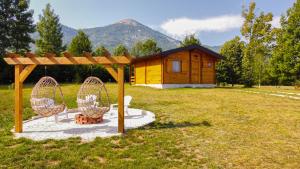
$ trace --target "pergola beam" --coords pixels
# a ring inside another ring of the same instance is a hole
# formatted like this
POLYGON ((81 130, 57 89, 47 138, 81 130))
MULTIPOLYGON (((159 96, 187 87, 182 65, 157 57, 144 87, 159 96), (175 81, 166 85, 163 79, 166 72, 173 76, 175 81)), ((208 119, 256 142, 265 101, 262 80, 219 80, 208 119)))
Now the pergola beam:
POLYGON ((29 65, 25 67, 20 74, 20 82, 22 82, 22 84, 34 69, 37 65, 29 65))
POLYGON ((124 56, 111 56, 113 57, 97 56, 91 57, 91 54, 89 57, 85 52, 85 55, 76 57, 70 54, 66 53, 64 53, 64 57, 56 57, 56 55, 51 53, 48 53, 43 56, 45 57, 39 57, 33 54, 29 54, 25 55, 31 57, 20 57, 20 55, 14 54, 7 54, 5 58, 3 59, 10 65, 76 65, 97 64, 110 65, 115 64, 130 64, 131 60, 131 58, 124 56))

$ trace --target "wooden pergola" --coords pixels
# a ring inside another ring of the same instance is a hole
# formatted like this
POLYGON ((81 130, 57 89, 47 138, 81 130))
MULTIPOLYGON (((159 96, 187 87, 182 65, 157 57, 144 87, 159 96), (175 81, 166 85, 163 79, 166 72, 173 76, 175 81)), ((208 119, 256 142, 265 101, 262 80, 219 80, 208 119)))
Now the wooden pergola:
POLYGON ((116 81, 117 81, 118 85, 118 132, 123 133, 125 132, 124 127, 124 65, 131 63, 131 58, 128 56, 92 56, 89 52, 84 52, 82 56, 74 56, 68 52, 64 52, 62 56, 56 56, 56 54, 48 53, 41 57, 35 54, 31 53, 26 53, 24 57, 18 54, 12 53, 7 53, 4 59, 8 65, 14 65, 15 69, 15 132, 21 133, 22 131, 23 95, 22 88, 23 90, 23 83, 26 79, 36 67, 38 65, 91 65, 102 64, 116 81), (112 65, 117 65, 117 69, 113 69, 112 65))

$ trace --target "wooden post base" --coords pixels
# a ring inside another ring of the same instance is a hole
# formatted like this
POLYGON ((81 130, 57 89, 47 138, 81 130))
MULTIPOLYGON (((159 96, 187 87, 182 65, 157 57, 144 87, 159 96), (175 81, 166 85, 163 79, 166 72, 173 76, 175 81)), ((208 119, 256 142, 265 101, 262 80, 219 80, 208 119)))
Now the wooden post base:
POLYGON ((103 120, 103 116, 102 116, 98 118, 92 118, 85 116, 81 114, 77 114, 75 117, 75 120, 77 124, 97 124, 102 122, 103 120))

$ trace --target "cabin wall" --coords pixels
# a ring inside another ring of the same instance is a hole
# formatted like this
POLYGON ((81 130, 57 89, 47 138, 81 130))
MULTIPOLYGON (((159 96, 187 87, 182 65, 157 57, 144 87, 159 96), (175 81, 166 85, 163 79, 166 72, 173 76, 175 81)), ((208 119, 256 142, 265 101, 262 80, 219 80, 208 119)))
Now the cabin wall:
POLYGON ((146 61, 140 62, 134 64, 135 70, 135 84, 161 84, 162 82, 162 70, 161 59, 159 58, 155 59, 147 60, 146 61))
POLYGON ((163 74, 164 72, 163 78, 164 76, 163 83, 166 84, 185 84, 189 83, 189 64, 190 60, 189 57, 189 53, 188 51, 184 51, 182 52, 178 52, 170 55, 164 58, 163 63, 164 61, 164 69, 163 74), (181 72, 172 72, 172 61, 180 61, 181 63, 181 72))
POLYGON ((197 51, 186 51, 174 53, 164 58, 164 70, 163 72, 164 76, 163 83, 166 84, 215 84, 215 76, 216 72, 215 71, 215 67, 216 59, 203 52, 199 51, 195 50, 197 51), (176 60, 181 61, 181 72, 173 72, 172 69, 172 61, 173 61, 176 60))
POLYGON ((201 51, 195 50, 193 51, 185 51, 174 53, 162 58, 159 57, 138 62, 134 64, 135 84, 216 84, 216 75, 215 66, 217 59, 201 51), (180 61, 180 72, 173 72, 173 61, 180 61))
POLYGON ((135 84, 144 84, 146 83, 145 79, 146 80, 145 72, 146 70, 145 63, 147 62, 139 62, 134 64, 135 78, 135 84))
POLYGON ((162 73, 161 59, 159 58, 155 59, 148 60, 146 61, 147 65, 146 63, 146 84, 158 84, 162 83, 162 79, 161 75, 162 77, 161 71, 162 73))
POLYGON ((204 84, 212 84, 216 83, 215 81, 215 77, 216 73, 215 70, 215 66, 216 60, 213 58, 205 54, 203 54, 202 57, 203 61, 202 66, 202 78, 201 83, 204 84))

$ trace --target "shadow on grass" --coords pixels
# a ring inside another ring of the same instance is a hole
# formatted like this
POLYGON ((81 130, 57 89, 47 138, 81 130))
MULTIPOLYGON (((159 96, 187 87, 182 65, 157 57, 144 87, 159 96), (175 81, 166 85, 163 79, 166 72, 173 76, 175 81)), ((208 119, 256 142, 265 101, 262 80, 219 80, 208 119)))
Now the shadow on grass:
POLYGON ((141 130, 158 129, 165 129, 176 128, 193 127, 197 127, 202 126, 209 127, 213 126, 207 121, 203 121, 199 123, 184 122, 180 123, 167 122, 169 123, 154 122, 149 124, 149 125, 139 128, 141 130))

